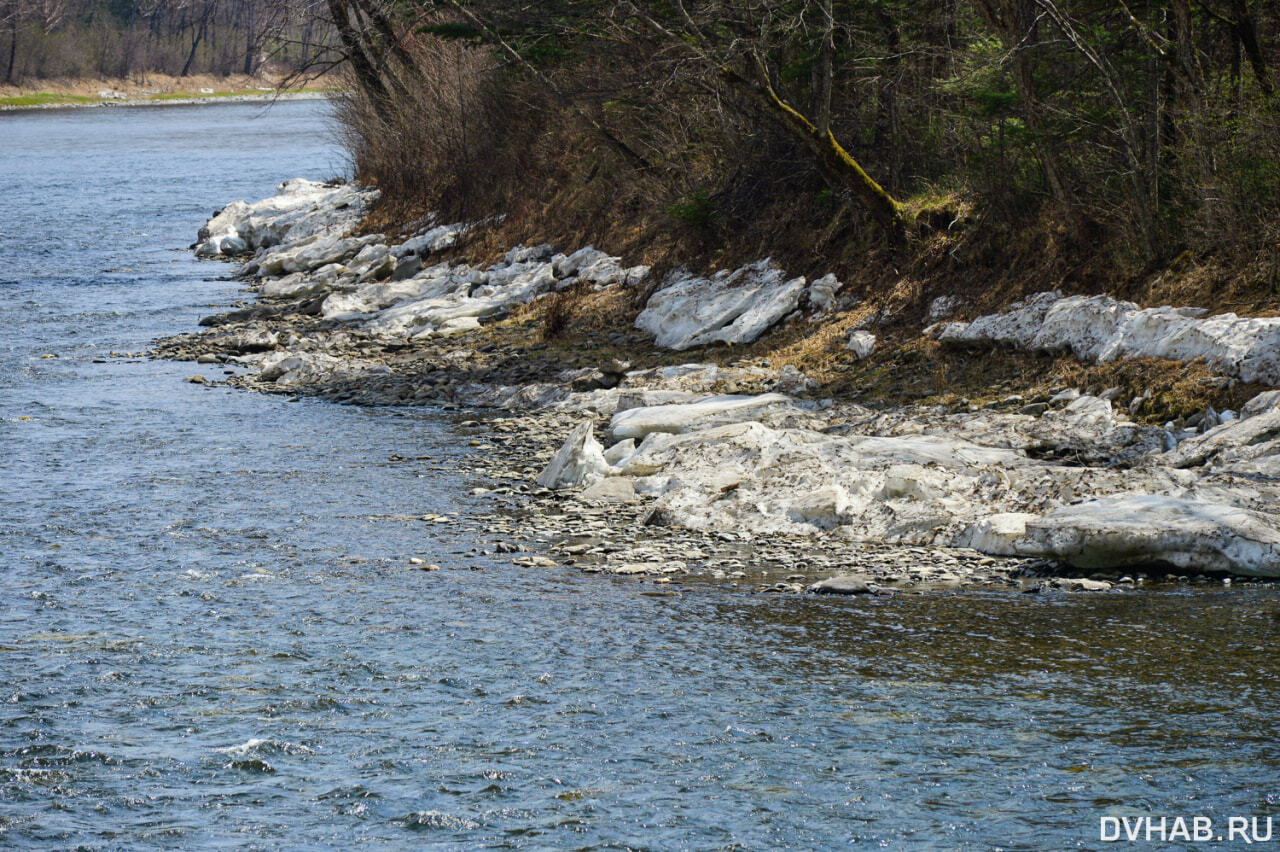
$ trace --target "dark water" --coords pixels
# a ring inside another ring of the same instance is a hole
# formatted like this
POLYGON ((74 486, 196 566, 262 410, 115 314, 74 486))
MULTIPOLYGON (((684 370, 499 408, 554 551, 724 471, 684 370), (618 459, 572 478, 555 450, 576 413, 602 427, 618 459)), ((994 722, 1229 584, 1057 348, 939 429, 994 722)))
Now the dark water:
POLYGON ((647 597, 645 583, 475 559, 469 521, 484 520, 461 442, 438 412, 342 408, 184 384, 194 367, 111 356, 189 327, 212 304, 238 299, 235 283, 205 281, 226 268, 194 263, 182 249, 211 210, 232 199, 261 197, 287 176, 323 178, 344 170, 318 103, 286 103, 269 110, 240 106, 0 115, 0 734, 0 847, 31 849, 339 849, 362 848, 801 849, 843 847, 1014 849, 1096 848, 1101 816, 1264 816, 1280 811, 1279 597, 1271 588, 1042 597, 1013 594, 905 596, 875 602, 754 596, 716 584, 686 587, 681 597, 647 597), (404 569, 410 554, 444 566, 433 574, 404 569), (454 525, 409 519, 458 512, 454 525))

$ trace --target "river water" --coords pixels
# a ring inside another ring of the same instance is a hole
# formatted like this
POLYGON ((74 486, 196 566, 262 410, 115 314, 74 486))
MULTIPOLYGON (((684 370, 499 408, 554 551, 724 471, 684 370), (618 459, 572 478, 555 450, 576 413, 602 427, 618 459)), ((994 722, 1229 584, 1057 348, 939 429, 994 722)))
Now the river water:
POLYGON ((813 849, 856 845, 927 849, 1096 847, 1102 817, 1190 816, 1266 818, 1280 810, 1280 598, 1274 588, 1180 589, 1094 595, 983 593, 844 600, 749 595, 733 586, 702 583, 660 598, 636 580, 529 567, 473 554, 486 506, 471 491, 465 444, 434 409, 360 409, 186 384, 193 367, 126 356, 243 296, 223 266, 195 263, 185 248, 209 213, 231 199, 264 197, 284 177, 325 178, 345 171, 321 102, 0 114, 0 635, 0 845, 26 849, 422 849, 813 849), (405 569, 410 555, 443 566, 437 573, 405 569))

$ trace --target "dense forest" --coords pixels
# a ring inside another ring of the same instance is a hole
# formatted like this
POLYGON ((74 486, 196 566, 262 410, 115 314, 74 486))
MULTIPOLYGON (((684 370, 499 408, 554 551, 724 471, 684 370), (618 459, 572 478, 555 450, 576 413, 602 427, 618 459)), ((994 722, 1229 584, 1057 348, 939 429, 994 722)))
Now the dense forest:
POLYGON ((604 243, 616 251, 717 262, 771 254, 800 269, 891 280, 968 276, 976 287, 1020 276, 1071 289, 1110 288, 1118 275, 1140 276, 1215 258, 1254 288, 1280 286, 1280 79, 1280 7, 1269 0, 807 0, 783 3, 731 0, 524 3, 493 0, 377 4, 374 0, 326 0, 355 84, 343 113, 359 177, 382 186, 388 220, 433 210, 468 219, 506 213, 509 234, 604 243))
POLYGON ((1178 269, 1205 268, 1196 295, 1243 306, 1280 292, 1280 10, 1274 0, 705 0, 441 0, 0 0, 8 79, 62 75, 253 73, 269 60, 287 71, 320 70, 341 59, 351 85, 339 112, 358 177, 384 190, 377 227, 434 215, 471 219, 504 215, 503 238, 596 244, 654 262, 728 263, 770 254, 800 272, 835 271, 868 287, 907 282, 919 292, 964 281, 975 290, 1042 285, 1093 291, 1178 269))
POLYGON ((330 29, 326 18, 313 14, 306 0, 0 0, 0 67, 6 84, 50 78, 127 77, 155 72, 183 77, 196 73, 222 75, 260 73, 265 62, 285 73, 324 61, 330 29))

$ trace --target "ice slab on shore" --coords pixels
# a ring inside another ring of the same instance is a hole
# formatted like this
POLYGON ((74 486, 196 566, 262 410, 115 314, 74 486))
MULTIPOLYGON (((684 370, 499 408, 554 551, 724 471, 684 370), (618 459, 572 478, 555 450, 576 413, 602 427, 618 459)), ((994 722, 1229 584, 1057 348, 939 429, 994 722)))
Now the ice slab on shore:
POLYGON ((279 185, 276 195, 253 203, 235 201, 213 216, 200 232, 197 255, 203 257, 227 256, 322 235, 343 235, 362 219, 370 203, 377 198, 378 190, 347 183, 320 183, 296 177, 279 185))
POLYGON ((772 393, 756 396, 734 395, 718 395, 687 403, 637 407, 619 411, 611 418, 609 432, 614 440, 641 439, 654 432, 669 433, 682 433, 696 426, 720 425, 725 423, 759 419, 763 408, 791 405, 792 399, 784 394, 772 393))
POLYGON ((1260 577, 1280 577, 1280 530, 1254 512, 1236 506, 1164 496, 1147 495, 1113 499, 1102 499, 1062 507, 1026 524, 1026 540, 1019 548, 1022 552, 1053 557, 1080 568, 1119 567, 1150 564, 1169 565, 1188 570, 1213 570, 1260 577))
POLYGON ((387 366, 368 360, 335 357, 322 352, 292 352, 285 349, 266 354, 260 363, 258 378, 263 381, 273 382, 278 386, 303 386, 332 383, 336 381, 349 381, 364 377, 392 375, 392 371, 387 366))
POLYGON ((662 347, 682 350, 719 341, 727 343, 747 343, 753 341, 779 321, 796 310, 806 289, 804 277, 788 279, 783 271, 767 259, 732 271, 722 271, 709 278, 692 275, 686 271, 673 272, 668 284, 652 295, 635 322, 636 327, 654 335, 656 344, 662 347))
POLYGON ((592 484, 600 480, 611 467, 603 455, 602 447, 593 437, 593 425, 591 421, 585 421, 577 426, 538 478, 536 483, 545 488, 554 489, 592 484))
POLYGON ((1157 357, 1183 361, 1202 359, 1212 368, 1253 383, 1280 384, 1280 317, 1242 318, 1231 312, 1207 317, 1205 309, 1164 307, 1142 309, 1133 303, 1102 296, 1069 296, 1054 291, 1036 294, 1014 305, 1005 313, 982 316, 968 323, 952 322, 943 329, 939 339, 955 343, 1003 343, 1038 351, 1069 351, 1082 360, 1101 362, 1125 358, 1157 357))
POLYGON ((1038 418, 982 412, 929 416, 920 411, 898 417, 863 413, 842 432, 756 422, 771 408, 750 397, 629 409, 613 415, 614 438, 643 438, 638 447, 620 445, 603 453, 614 474, 633 478, 637 492, 657 497, 653 515, 674 526, 762 535, 777 533, 828 535, 901 544, 969 547, 996 556, 1044 556, 1088 568, 1125 567, 1140 563, 1259 576, 1280 576, 1280 488, 1257 475, 1280 465, 1280 437, 1268 438, 1273 409, 1264 407, 1250 419, 1220 427, 1216 459, 1235 461, 1230 466, 1186 468, 1186 462, 1149 437, 1162 431, 1126 423, 1104 400, 1084 395, 1060 411, 1038 418), (1096 454, 1146 460, 1140 466, 1084 465, 1073 452, 1065 463, 1026 454, 1019 446, 1040 451, 1047 440, 1064 447, 1094 445, 1096 454), (727 405, 723 415, 739 422, 716 422, 716 405, 727 405))

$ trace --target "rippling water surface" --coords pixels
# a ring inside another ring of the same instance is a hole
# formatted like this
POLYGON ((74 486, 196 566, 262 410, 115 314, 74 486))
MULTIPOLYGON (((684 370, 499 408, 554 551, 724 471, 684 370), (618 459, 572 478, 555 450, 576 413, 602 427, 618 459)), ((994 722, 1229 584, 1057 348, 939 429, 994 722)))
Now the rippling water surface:
POLYGON ((436 410, 363 410, 184 384, 193 366, 121 357, 241 296, 222 266, 196 264, 183 249, 212 210, 233 199, 262 197, 287 176, 324 178, 345 170, 320 103, 0 114, 0 583, 0 846, 33 849, 369 848, 804 849, 853 845, 949 849, 1096 847, 1100 816, 1266 816, 1280 811, 1279 597, 1271 588, 1041 597, 1015 594, 907 595, 879 601, 754 597, 726 585, 690 584, 679 597, 647 597, 644 583, 476 558, 473 520, 483 518, 464 449, 436 410), (410 554, 441 565, 439 573, 405 570, 410 554), (430 513, 458 518, 454 524, 410 520, 430 513))

